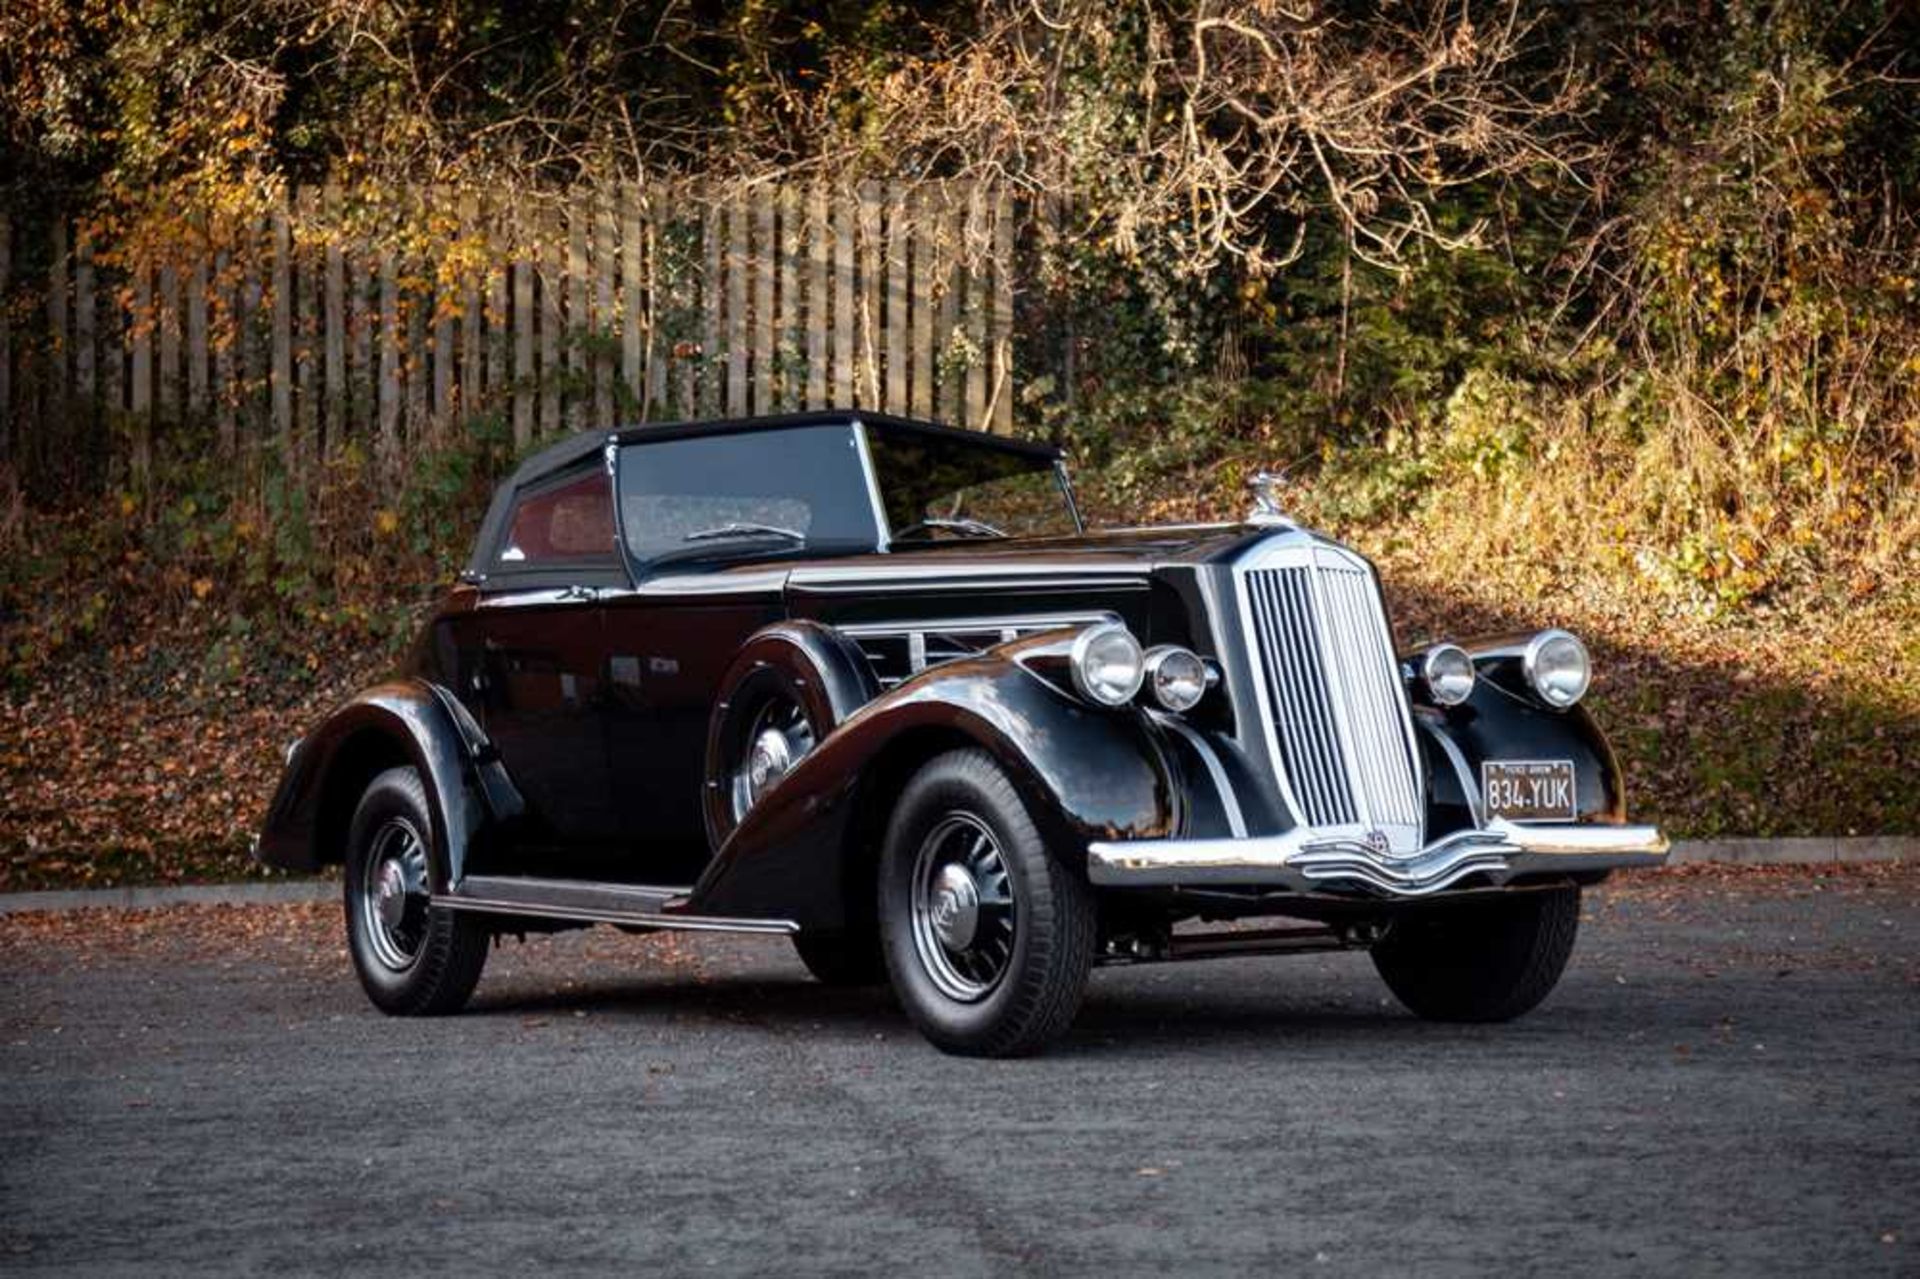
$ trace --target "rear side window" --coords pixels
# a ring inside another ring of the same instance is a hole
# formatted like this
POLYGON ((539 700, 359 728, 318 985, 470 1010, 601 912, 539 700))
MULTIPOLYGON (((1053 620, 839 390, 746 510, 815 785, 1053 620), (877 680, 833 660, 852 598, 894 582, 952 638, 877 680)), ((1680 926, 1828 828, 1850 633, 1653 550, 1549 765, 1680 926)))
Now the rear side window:
POLYGON ((599 466, 581 474, 519 494, 508 520, 507 533, 496 556, 496 569, 507 572, 558 568, 618 565, 609 478, 599 466))

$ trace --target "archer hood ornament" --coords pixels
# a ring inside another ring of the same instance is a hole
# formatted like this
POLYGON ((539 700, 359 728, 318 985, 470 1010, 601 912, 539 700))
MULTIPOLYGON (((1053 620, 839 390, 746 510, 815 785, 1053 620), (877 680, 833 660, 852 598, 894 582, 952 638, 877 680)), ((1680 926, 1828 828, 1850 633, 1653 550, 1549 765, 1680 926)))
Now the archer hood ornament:
POLYGON ((1246 518, 1246 522, 1254 525, 1274 527, 1296 527, 1296 522, 1282 508, 1278 490, 1285 477, 1285 472, 1272 472, 1263 470, 1249 477, 1247 485, 1254 495, 1253 504, 1246 518))

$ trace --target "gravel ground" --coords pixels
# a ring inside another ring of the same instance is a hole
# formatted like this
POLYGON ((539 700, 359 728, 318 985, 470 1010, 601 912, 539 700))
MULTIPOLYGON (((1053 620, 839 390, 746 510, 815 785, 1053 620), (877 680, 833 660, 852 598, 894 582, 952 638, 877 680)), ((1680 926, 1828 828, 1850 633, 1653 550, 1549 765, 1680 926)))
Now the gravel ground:
POLYGON ((499 949, 468 1015, 424 1022, 384 1019, 361 998, 340 945, 338 910, 306 904, 8 916, 0 933, 0 1271, 336 1272, 370 1266, 477 1271, 831 1272, 903 1267, 932 1273, 1055 1272, 1920 1273, 1920 867, 1838 871, 1669 871, 1592 892, 1573 969, 1543 1009, 1505 1028, 1426 1026, 1391 1005, 1364 955, 1247 959, 1100 971, 1076 1031, 1050 1056, 1007 1064, 947 1059, 922 1043, 881 993, 837 993, 812 984, 781 941, 630 937, 600 929, 499 949))

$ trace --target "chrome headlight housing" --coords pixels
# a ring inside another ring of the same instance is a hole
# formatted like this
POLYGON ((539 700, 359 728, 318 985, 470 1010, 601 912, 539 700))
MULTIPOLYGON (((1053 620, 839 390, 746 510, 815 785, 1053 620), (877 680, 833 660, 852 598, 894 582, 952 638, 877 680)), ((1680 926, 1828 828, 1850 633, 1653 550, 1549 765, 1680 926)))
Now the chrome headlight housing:
POLYGON ((1444 706, 1453 706, 1465 702, 1472 694, 1475 682, 1475 668, 1473 660, 1463 648, 1450 642, 1431 647, 1420 660, 1420 675, 1434 703, 1444 706))
POLYGON ((1146 669, 1145 656, 1138 641, 1126 627, 1118 623, 1106 623, 1088 628, 1075 637, 1069 655, 1069 667, 1074 688, 1085 699, 1095 704, 1112 708, 1125 705, 1137 695, 1145 678, 1146 669))
POLYGON ((1590 686, 1591 664, 1588 652, 1579 639, 1565 630, 1551 629, 1537 634, 1527 644, 1522 655, 1522 670, 1530 686, 1543 702, 1556 709, 1569 709, 1582 698, 1590 686))
POLYGON ((1205 662, 1194 652, 1176 645, 1158 645, 1145 654, 1145 684, 1157 704, 1168 712, 1181 713, 1191 709, 1203 698, 1211 682, 1211 673, 1205 662))

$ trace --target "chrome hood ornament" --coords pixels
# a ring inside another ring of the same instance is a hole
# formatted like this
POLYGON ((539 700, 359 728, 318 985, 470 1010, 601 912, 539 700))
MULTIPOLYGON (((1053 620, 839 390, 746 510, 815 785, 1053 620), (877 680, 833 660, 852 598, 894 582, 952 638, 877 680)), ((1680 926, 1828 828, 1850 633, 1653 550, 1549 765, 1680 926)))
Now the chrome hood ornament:
POLYGON ((1293 528, 1298 524, 1283 510, 1278 493, 1278 488, 1285 478, 1285 472, 1272 472, 1263 470, 1249 477, 1247 484, 1254 494, 1253 504, 1246 517, 1246 523, 1264 527, 1293 528))

